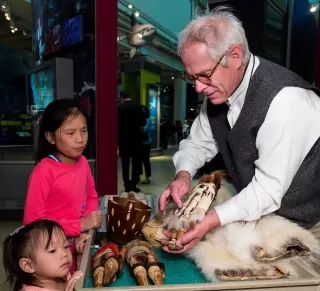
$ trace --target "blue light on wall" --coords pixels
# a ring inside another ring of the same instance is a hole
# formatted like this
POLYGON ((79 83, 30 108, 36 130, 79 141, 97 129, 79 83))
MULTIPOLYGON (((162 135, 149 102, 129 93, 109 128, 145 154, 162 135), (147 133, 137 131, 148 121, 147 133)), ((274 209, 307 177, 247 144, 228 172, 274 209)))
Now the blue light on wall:
POLYGON ((151 125, 150 128, 150 133, 149 133, 152 143, 151 141, 151 145, 152 149, 153 149, 157 148, 158 140, 158 96, 153 94, 152 93, 149 97, 149 109, 151 125))

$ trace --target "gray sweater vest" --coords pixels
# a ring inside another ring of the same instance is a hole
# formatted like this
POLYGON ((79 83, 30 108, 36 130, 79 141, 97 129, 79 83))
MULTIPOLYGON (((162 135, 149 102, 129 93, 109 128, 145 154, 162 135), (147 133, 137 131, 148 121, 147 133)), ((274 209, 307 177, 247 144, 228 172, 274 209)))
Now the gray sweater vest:
MULTIPOLYGON (((258 131, 264 120, 270 105, 274 97, 285 87, 298 87, 315 91, 320 97, 320 91, 289 70, 263 59, 259 58, 260 64, 253 75, 248 88, 244 104, 237 121, 231 131, 227 122, 226 111, 223 105, 214 105, 209 102, 207 112, 214 139, 217 141, 220 153, 223 159, 228 172, 238 192, 247 186, 251 181, 254 175, 255 167, 254 163, 258 158, 258 152, 255 144, 258 131)), ((282 200, 280 209, 276 213, 306 228, 310 228, 320 221, 320 138, 315 144, 301 165, 293 180, 291 185, 282 200)), ((275 163, 274 167, 278 167, 275 163)))

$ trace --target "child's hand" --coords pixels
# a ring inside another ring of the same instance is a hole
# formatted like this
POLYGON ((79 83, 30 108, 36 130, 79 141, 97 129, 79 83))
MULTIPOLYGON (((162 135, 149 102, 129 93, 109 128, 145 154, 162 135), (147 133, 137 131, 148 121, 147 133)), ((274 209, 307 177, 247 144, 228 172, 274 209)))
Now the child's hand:
POLYGON ((68 280, 65 287, 64 291, 73 291, 75 286, 76 280, 83 276, 83 273, 80 271, 78 271, 74 273, 68 280))
POLYGON ((86 233, 81 233, 80 236, 75 238, 75 246, 78 254, 82 254, 85 246, 86 241, 90 236, 90 234, 86 233))
POLYGON ((81 227, 81 231, 86 231, 93 228, 99 228, 102 223, 102 211, 100 210, 95 210, 87 215, 87 216, 81 218, 80 221, 81 227))

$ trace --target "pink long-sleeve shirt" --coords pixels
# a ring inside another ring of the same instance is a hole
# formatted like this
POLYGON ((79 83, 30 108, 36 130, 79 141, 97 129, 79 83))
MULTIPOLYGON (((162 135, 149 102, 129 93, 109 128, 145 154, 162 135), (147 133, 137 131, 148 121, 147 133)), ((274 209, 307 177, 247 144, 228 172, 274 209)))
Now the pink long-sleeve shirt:
POLYGON ((44 218, 53 220, 60 223, 68 237, 80 236, 80 218, 87 215, 91 212, 98 209, 98 197, 95 188, 94 180, 87 160, 84 156, 80 156, 76 164, 67 164, 56 161, 50 158, 45 158, 38 163, 31 174, 29 181, 24 211, 24 224, 27 224, 35 220, 44 218))

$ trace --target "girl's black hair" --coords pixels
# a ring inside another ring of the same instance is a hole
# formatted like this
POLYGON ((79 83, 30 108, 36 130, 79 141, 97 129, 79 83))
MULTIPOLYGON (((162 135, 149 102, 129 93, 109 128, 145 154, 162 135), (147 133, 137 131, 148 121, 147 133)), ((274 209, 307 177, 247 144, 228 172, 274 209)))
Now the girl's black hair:
POLYGON ((145 115, 145 118, 150 118, 150 115, 148 107, 144 105, 141 105, 142 108, 145 115))
POLYGON ((47 140, 45 135, 47 131, 48 132, 53 133, 60 128, 63 122, 71 116, 77 117, 80 113, 87 119, 86 115, 81 105, 77 100, 69 99, 60 99, 52 102, 47 106, 44 112, 40 121, 40 125, 38 145, 36 155, 36 163, 40 162, 44 158, 51 154, 55 154, 57 150, 55 145, 50 144, 47 140))
POLYGON ((9 235, 3 243, 3 264, 7 279, 13 291, 19 291, 22 289, 22 285, 26 285, 42 287, 41 285, 32 274, 26 273, 20 268, 19 264, 20 258, 28 258, 35 261, 36 251, 39 245, 39 238, 41 235, 47 238, 46 248, 49 248, 53 233, 64 233, 61 225, 56 222, 51 220, 44 219, 42 220, 37 220, 29 224, 9 235))

